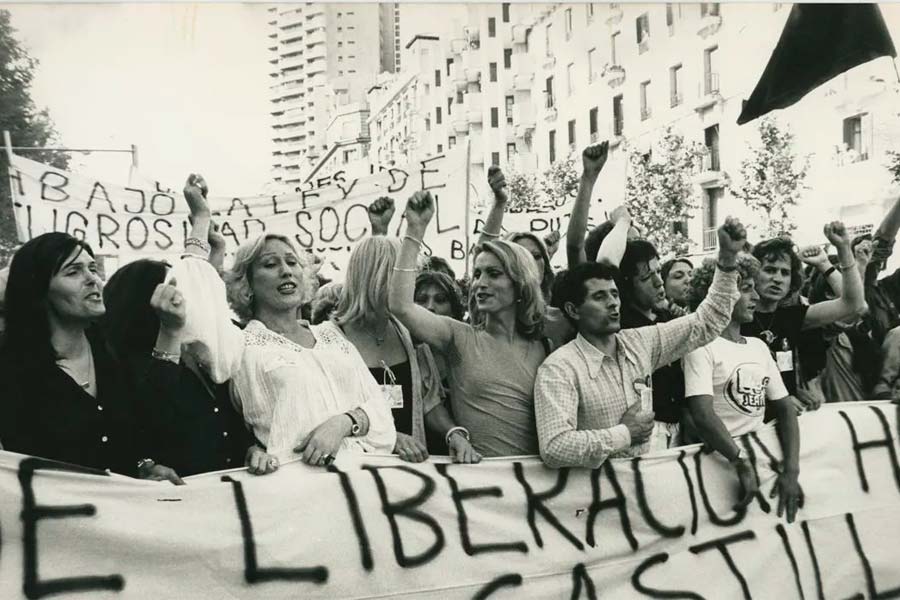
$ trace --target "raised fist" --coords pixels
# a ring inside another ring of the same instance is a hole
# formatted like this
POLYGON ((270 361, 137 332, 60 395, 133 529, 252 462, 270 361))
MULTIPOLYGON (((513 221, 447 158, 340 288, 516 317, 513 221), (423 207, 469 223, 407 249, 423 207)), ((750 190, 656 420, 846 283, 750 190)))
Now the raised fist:
POLYGON ((746 243, 746 231, 743 225, 738 219, 731 217, 727 217, 725 221, 717 230, 719 247, 719 253, 720 257, 725 256, 732 258, 737 256, 737 254, 743 250, 746 243))
POLYGON ((378 198, 369 205, 368 210, 368 215, 372 230, 373 235, 386 235, 392 218, 395 212, 395 204, 393 199, 389 197, 383 196, 378 198))
POLYGON ((608 157, 609 142, 605 141, 601 143, 591 145, 584 149, 582 154, 583 170, 584 175, 597 176, 603 168, 608 157))
POLYGON ((507 185, 504 173, 498 166, 492 165, 488 170, 488 182, 491 189, 494 194, 496 202, 503 203, 508 202, 507 185))
POLYGON ((199 217, 209 217, 210 211, 206 199, 208 192, 207 184, 201 175, 191 173, 187 179, 183 192, 185 198, 187 202, 192 216, 199 217))
POLYGON ((839 221, 834 221, 824 226, 824 233, 829 242, 837 248, 844 246, 849 247, 850 241, 849 235, 843 223, 839 221))
POLYGON ((553 230, 543 238, 543 240, 546 246, 548 251, 548 255, 552 258, 558 250, 559 248, 561 237, 561 232, 558 230, 553 230))
POLYGON ((827 255, 822 247, 817 245, 811 245, 798 249, 798 255, 803 263, 818 266, 827 262, 830 262, 827 255))
POLYGON ((178 331, 185 325, 186 317, 185 299, 177 287, 177 282, 173 279, 168 283, 162 283, 157 285, 151 297, 150 305, 156 313, 159 319, 161 329, 173 332, 178 331))
POLYGON ((434 201, 430 192, 417 191, 408 199, 404 215, 407 221, 407 228, 418 235, 423 235, 434 214, 434 201))

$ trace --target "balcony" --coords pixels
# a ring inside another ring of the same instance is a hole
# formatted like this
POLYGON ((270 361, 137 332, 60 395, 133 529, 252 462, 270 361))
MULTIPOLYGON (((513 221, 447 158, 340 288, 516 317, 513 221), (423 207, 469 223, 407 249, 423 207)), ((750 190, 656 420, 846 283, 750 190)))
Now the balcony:
POLYGON ((461 55, 468 47, 468 41, 464 38, 459 38, 451 40, 451 50, 453 54, 457 55, 461 55))
POLYGON ((554 68, 556 64, 556 57, 552 54, 548 54, 545 58, 542 64, 543 70, 550 70, 554 68))
POLYGON ((296 55, 292 55, 279 59, 278 66, 282 71, 285 70, 300 67, 304 67, 306 63, 306 59, 301 53, 296 55))
POLYGON ((683 95, 679 92, 670 95, 670 107, 675 108, 683 103, 683 95))
POLYGON ((619 4, 614 3, 609 5, 609 13, 606 19, 606 24, 610 26, 614 26, 618 24, 622 20, 623 16, 623 10, 619 4))
POLYGON ((652 109, 649 107, 643 107, 640 112, 642 121, 645 121, 651 118, 652 114, 652 109))
POLYGON ((307 63, 307 74, 311 77, 318 73, 324 73, 327 65, 327 61, 323 59, 316 59, 307 63))
POLYGON ((615 115, 613 121, 610 125, 609 130, 610 137, 609 141, 609 145, 612 149, 624 141, 624 120, 621 115, 617 117, 615 115))
POLYGON ((324 28, 319 28, 312 33, 305 36, 304 41, 306 46, 309 47, 313 46, 317 44, 324 44, 326 41, 326 33, 324 28))
POLYGON ((460 116, 458 117, 454 117, 452 124, 453 124, 453 128, 457 134, 464 134, 468 133, 469 125, 468 119, 464 116, 460 116))
POLYGON ((707 153, 703 156, 700 164, 692 180, 695 184, 705 188, 714 187, 723 187, 727 182, 729 176, 721 170, 720 159, 718 150, 712 150, 708 148, 707 153))
POLYGON ((639 54, 645 54, 649 49, 649 38, 645 37, 638 44, 638 48, 639 54))
POLYGON ((715 228, 705 228, 702 234, 702 247, 704 251, 713 251, 717 249, 718 240, 717 229, 715 228))
POLYGON ((469 124, 482 124, 483 119, 482 93, 471 92, 466 95, 466 101, 464 105, 466 110, 466 117, 469 124))
POLYGON ((287 143, 279 144, 279 149, 282 155, 293 155, 302 153, 306 147, 306 142, 294 142, 292 143, 287 143))
POLYGON ((476 83, 480 82, 481 76, 481 67, 477 65, 472 65, 465 68, 466 79, 468 83, 476 83))
POLYGON ((512 35, 512 40, 514 44, 525 44, 527 40, 527 34, 528 28, 524 25, 513 25, 511 29, 512 35))
POLYGON ((557 120, 558 112, 555 106, 555 99, 553 93, 545 90, 544 94, 545 102, 544 101, 545 109, 545 120, 549 121, 557 120))
POLYGON ((706 73, 704 80, 698 87, 698 101, 694 108, 699 112, 707 109, 711 107, 722 100, 719 90, 719 78, 717 73, 706 73))
POLYGON ((720 29, 722 22, 722 18, 720 14, 718 3, 703 3, 701 6, 701 17, 698 26, 698 35, 705 39, 716 34, 720 29))
POLYGON ((515 124, 515 133, 517 137, 525 137, 526 131, 535 129, 534 107, 529 101, 525 103, 517 103, 513 105, 513 120, 515 124))
POLYGON ((612 64, 605 67, 601 75, 609 87, 614 88, 621 86, 625 82, 626 72, 624 68, 620 65, 612 64))
POLYGON ((311 19, 319 15, 324 15, 325 11, 325 7, 324 3, 317 3, 313 2, 305 6, 305 15, 307 19, 311 19))

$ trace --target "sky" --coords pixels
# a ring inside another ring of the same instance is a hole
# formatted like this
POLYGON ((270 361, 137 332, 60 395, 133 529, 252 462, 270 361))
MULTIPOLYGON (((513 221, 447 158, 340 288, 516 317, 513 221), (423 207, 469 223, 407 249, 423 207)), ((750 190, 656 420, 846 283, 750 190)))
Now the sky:
MULTIPOLYGON (((6 4, 19 39, 40 62, 31 94, 38 107, 48 107, 65 146, 83 148, 126 148, 137 144, 140 173, 179 189, 190 171, 204 173, 213 193, 241 195, 259 193, 267 181, 270 165, 266 21, 264 5, 169 4, 43 5, 6 4)), ((118 184, 127 182, 131 158, 129 154, 74 154, 72 168, 118 184)))

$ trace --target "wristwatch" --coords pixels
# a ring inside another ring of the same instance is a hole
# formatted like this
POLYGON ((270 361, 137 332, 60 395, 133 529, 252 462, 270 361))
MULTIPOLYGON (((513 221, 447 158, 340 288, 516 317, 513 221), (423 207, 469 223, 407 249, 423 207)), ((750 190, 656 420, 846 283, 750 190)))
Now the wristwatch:
POLYGON ((741 462, 743 462, 746 458, 746 454, 743 448, 739 449, 737 454, 734 458, 729 461, 730 463, 735 464, 741 462))
POLYGON ((348 412, 343 413, 350 418, 351 422, 351 436, 355 437, 359 436, 361 432, 361 428, 359 424, 354 416, 351 411, 346 411, 348 412))
POLYGON ((138 473, 144 468, 152 468, 156 464, 154 460, 150 458, 144 458, 137 461, 137 467, 138 473))

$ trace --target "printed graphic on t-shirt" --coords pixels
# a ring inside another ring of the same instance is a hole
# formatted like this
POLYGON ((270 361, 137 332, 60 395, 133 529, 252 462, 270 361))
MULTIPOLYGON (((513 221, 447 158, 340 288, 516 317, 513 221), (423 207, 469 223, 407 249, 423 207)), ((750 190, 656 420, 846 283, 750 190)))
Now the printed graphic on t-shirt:
POLYGON ((732 406, 740 412, 747 415, 754 415, 765 408, 766 400, 766 391, 769 377, 762 374, 759 363, 742 363, 735 367, 725 384, 723 389, 725 398, 730 402, 732 406))

